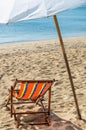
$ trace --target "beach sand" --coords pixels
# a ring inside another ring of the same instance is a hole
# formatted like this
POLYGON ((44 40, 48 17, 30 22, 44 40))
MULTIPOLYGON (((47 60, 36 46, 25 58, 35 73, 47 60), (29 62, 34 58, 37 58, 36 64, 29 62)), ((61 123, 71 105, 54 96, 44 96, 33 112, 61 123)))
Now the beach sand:
MULTIPOLYGON (((52 118, 56 118, 57 119, 54 124, 55 125, 47 127, 39 126, 34 126, 26 125, 28 126, 19 127, 19 130, 37 130, 39 129, 44 130, 86 130, 86 122, 78 119, 75 105, 73 96, 69 79, 64 60, 61 48, 58 40, 51 40, 49 41, 42 41, 30 43, 26 43, 4 44, 0 45, 0 130, 16 130, 14 118, 10 118, 10 111, 7 110, 4 105, 6 100, 8 96, 8 88, 13 84, 15 79, 23 79, 27 80, 31 79, 32 80, 51 79, 55 79, 57 80, 52 88, 52 99, 51 104, 52 118), (68 122, 72 126, 68 125, 66 128, 64 122, 68 122), (63 125, 65 129, 62 128, 63 125)), ((69 63, 77 95, 79 105, 82 117, 82 118, 86 120, 86 37, 78 37, 80 38, 74 37, 76 38, 72 38, 64 39, 64 42, 69 63)), ((45 99, 47 98, 46 96, 45 99)))

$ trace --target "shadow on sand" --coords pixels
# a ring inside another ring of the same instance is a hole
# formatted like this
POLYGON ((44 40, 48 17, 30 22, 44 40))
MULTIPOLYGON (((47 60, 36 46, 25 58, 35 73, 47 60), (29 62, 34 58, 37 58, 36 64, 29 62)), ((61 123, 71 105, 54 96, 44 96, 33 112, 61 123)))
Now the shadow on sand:
POLYGON ((30 115, 26 116, 24 116, 23 121, 22 119, 23 123, 24 124, 20 125, 19 130, 23 130, 21 129, 26 130, 28 130, 29 126, 32 130, 84 130, 78 126, 74 124, 70 121, 65 120, 57 116, 56 114, 52 113, 51 112, 50 121, 50 126, 46 125, 28 125, 28 122, 34 119, 36 119, 36 122, 38 119, 38 121, 43 119, 43 116, 40 116, 36 115, 36 117, 32 118, 32 116, 30 115), (29 116, 29 118, 27 117, 29 116))

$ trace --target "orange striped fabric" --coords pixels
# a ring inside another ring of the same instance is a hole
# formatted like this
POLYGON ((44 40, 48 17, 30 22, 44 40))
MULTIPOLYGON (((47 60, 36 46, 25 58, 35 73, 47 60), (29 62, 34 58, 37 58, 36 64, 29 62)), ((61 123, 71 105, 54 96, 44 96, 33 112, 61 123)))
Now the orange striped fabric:
POLYGON ((50 82, 51 83, 45 82, 34 82, 26 83, 28 82, 25 82, 21 83, 19 92, 17 93, 18 92, 13 93, 13 96, 17 98, 17 99, 28 100, 29 99, 34 100, 38 98, 40 96, 44 95, 49 88, 51 87, 52 83, 50 82))

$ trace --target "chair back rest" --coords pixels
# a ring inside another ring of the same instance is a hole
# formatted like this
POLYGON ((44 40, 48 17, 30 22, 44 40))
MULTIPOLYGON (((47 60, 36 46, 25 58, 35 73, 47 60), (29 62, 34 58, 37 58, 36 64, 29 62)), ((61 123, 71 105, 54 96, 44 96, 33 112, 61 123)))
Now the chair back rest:
POLYGON ((14 95, 17 99, 28 100, 28 99, 35 100, 39 97, 42 97, 48 90, 49 89, 50 89, 54 81, 55 80, 48 80, 46 81, 22 81, 20 82, 20 86, 19 91, 13 94, 13 97, 14 95))

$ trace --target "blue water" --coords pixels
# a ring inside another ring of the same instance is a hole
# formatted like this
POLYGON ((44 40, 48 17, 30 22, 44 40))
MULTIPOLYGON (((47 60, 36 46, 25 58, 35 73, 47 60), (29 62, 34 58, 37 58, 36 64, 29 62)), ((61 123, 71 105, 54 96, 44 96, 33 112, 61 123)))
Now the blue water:
MULTIPOLYGON (((0 44, 5 43, 21 42, 30 41, 45 40, 52 39, 56 39, 57 37, 57 35, 54 22, 53 17, 49 17, 49 18, 40 19, 36 20, 27 21, 14 24, 6 25, 0 25, 0 44)), ((86 6, 82 6, 84 7, 79 7, 79 8, 68 11, 65 12, 58 15, 58 19, 61 30, 62 36, 65 37, 71 37, 82 36, 86 36, 86 6)))

